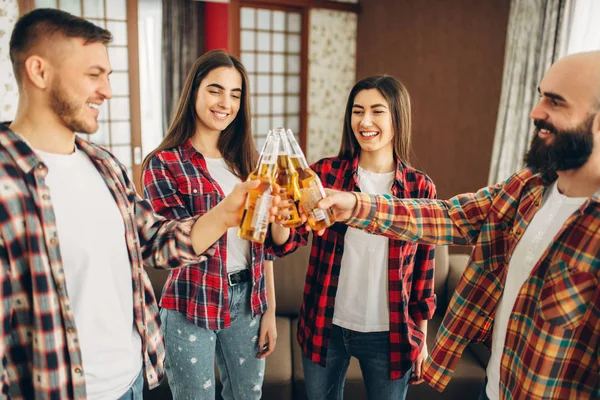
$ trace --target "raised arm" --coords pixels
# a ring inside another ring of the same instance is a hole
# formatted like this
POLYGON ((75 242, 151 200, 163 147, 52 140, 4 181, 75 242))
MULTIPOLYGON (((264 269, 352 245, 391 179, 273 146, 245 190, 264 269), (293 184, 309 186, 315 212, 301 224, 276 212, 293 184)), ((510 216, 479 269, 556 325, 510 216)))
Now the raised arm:
POLYGON ((446 201, 426 199, 399 199, 389 195, 370 195, 359 193, 347 193, 328 190, 328 197, 319 203, 320 208, 332 207, 336 216, 336 220, 344 222, 351 226, 388 237, 407 241, 439 245, 470 245, 476 241, 483 225, 491 211, 493 202, 502 190, 502 184, 481 189, 477 192, 458 195, 446 201))

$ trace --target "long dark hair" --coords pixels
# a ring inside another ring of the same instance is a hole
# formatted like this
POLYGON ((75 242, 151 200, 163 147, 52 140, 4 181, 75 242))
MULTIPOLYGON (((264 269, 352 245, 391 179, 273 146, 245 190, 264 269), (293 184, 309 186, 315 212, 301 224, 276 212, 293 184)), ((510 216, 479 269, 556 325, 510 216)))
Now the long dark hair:
POLYGON ((157 152, 178 147, 183 144, 194 135, 196 126, 196 116, 195 103, 200 84, 210 71, 222 67, 233 67, 239 72, 242 78, 242 90, 239 110, 234 120, 221 133, 218 140, 217 147, 230 169, 243 179, 251 172, 255 165, 257 158, 257 152, 251 134, 250 113, 247 72, 242 63, 235 57, 220 50, 212 50, 201 56, 195 63, 188 74, 179 100, 175 114, 168 130, 161 144, 146 157, 141 168, 145 170, 150 160, 157 152))
POLYGON ((357 94, 362 90, 377 89, 387 101, 389 105, 392 118, 392 125, 394 133, 393 142, 393 148, 394 158, 400 160, 406 164, 409 164, 411 149, 412 120, 411 113, 411 103, 409 94, 406 88, 402 83, 392 76, 383 75, 381 76, 373 76, 365 78, 356 83, 352 89, 349 95, 346 107, 343 132, 341 145, 338 157, 340 158, 351 159, 361 148, 353 132, 351 122, 354 100, 357 94))

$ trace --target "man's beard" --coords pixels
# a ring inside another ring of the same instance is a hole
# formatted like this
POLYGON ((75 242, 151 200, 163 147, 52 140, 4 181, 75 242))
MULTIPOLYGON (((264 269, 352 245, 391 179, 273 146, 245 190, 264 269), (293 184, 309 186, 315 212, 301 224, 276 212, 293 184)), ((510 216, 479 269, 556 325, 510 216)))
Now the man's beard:
POLYGON ((537 173, 551 174, 560 171, 564 171, 577 169, 583 166, 588 160, 592 152, 594 144, 592 128, 595 115, 590 115, 588 118, 575 128, 568 130, 558 130, 552 124, 539 120, 533 121, 536 129, 529 149, 525 156, 524 161, 527 166, 537 173), (553 141, 547 145, 544 139, 539 137, 538 132, 543 129, 548 130, 554 137, 553 141))
MULTIPOLYGON (((95 133, 99 126, 92 126, 84 121, 83 119, 77 117, 80 108, 75 101, 70 101, 67 94, 61 89, 60 81, 56 81, 50 91, 50 105, 52 109, 61 120, 65 126, 74 132, 90 134, 95 133)), ((83 107, 88 107, 85 103, 83 107)))

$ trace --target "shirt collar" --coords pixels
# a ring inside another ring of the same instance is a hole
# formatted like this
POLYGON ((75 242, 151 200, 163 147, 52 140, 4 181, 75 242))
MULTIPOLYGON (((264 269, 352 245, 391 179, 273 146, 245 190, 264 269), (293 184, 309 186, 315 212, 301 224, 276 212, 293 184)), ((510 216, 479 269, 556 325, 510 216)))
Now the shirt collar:
MULTIPOLYGON (((0 125, 0 143, 15 161, 24 174, 29 174, 35 168, 44 162, 33 149, 27 140, 20 135, 16 133, 9 128, 10 122, 2 122, 0 125)), ((111 158, 109 153, 105 150, 92 144, 83 138, 76 136, 75 141, 76 146, 90 157, 99 160, 105 160, 111 158)))
MULTIPOLYGON (((404 190, 404 172, 406 165, 401 161, 397 159, 394 181, 394 185, 400 190, 404 190)), ((357 152, 354 156, 352 163, 352 170, 354 178, 356 184, 358 181, 358 172, 359 156, 360 152, 357 152)))

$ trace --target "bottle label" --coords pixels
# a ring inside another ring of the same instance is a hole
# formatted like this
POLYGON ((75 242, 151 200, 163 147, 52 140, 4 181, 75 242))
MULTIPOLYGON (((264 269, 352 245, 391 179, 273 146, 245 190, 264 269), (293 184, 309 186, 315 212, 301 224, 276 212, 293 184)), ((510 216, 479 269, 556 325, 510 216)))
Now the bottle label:
POLYGON ((262 194, 257 200, 251 224, 252 229, 260 231, 267 228, 269 215, 269 211, 272 204, 273 196, 266 194, 262 194))
POLYGON ((324 197, 324 191, 318 180, 316 179, 311 181, 309 187, 301 189, 302 207, 306 210, 310 210, 310 212, 317 222, 326 219, 327 217, 325 210, 319 209, 316 204, 324 197))

